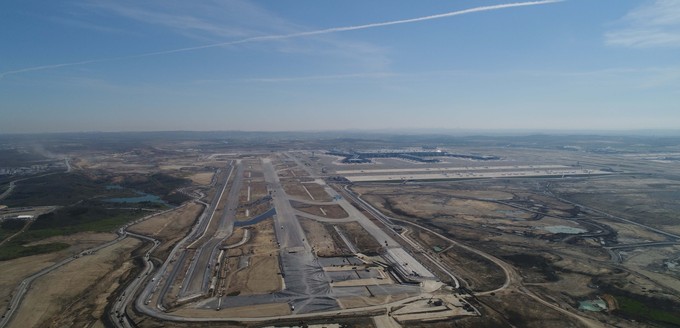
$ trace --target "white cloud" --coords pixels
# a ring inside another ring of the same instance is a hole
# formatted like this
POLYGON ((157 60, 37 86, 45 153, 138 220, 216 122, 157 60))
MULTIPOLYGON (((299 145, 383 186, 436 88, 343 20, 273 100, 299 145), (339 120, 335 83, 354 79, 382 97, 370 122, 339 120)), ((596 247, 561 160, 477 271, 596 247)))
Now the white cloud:
POLYGON ((169 31, 197 39, 217 41, 227 38, 243 38, 266 34, 286 32, 293 32, 296 27, 273 14, 242 0, 188 2, 176 0, 163 1, 159 0, 139 1, 108 1, 94 0, 80 5, 82 8, 92 14, 104 17, 111 15, 121 17, 144 25, 160 27, 169 31))
POLYGON ((329 35, 350 31, 388 27, 393 25, 410 24, 462 15, 520 7, 542 5, 561 2, 564 0, 546 0, 521 2, 475 7, 467 9, 426 16, 364 24, 312 30, 304 30, 274 15, 241 0, 228 0, 227 5, 216 0, 206 2, 200 5, 180 0, 169 1, 151 0, 147 3, 134 1, 121 4, 98 0, 94 0, 85 7, 97 10, 106 10, 117 15, 145 23, 161 25, 186 33, 201 32, 203 36, 220 37, 230 36, 239 38, 235 40, 219 42, 196 46, 117 57, 103 58, 74 62, 30 67, 0 73, 0 79, 8 75, 57 68, 164 55, 194 51, 206 49, 276 41, 281 42, 304 38, 320 40, 337 49, 337 53, 356 58, 369 58, 368 63, 379 64, 374 69, 384 70, 384 55, 379 47, 357 42, 348 43, 335 39, 329 39, 329 35), (253 22, 259 26, 277 30, 273 32, 260 32, 255 29, 247 29, 242 26, 235 28, 217 23, 213 18, 229 15, 237 18, 238 22, 250 22, 252 27, 253 22), (188 10, 186 5, 199 7, 205 16, 201 17, 183 13, 183 10, 188 10), (164 12, 156 12, 144 7, 150 4, 155 8, 166 8, 164 12))
POLYGON ((605 34, 605 41, 607 45, 645 48, 648 47, 657 47, 668 46, 675 47, 680 46, 680 1, 676 0, 655 0, 634 9, 621 19, 619 23, 621 27, 611 30, 605 34))
MULTIPOLYGON (((177 34, 211 44, 208 48, 255 43, 264 36, 297 34, 310 28, 293 23, 266 9, 244 0, 207 0, 199 2, 189 2, 181 0, 155 0, 143 1, 125 0, 114 2, 98 0, 91 0, 81 7, 96 15, 107 16, 111 15, 132 21, 136 24, 149 26, 163 32, 177 34), (249 43, 241 40, 255 40, 249 43)), ((365 69, 374 70, 383 70, 389 62, 384 48, 369 43, 353 41, 325 35, 308 36, 305 42, 297 42, 295 38, 270 39, 278 42, 268 42, 268 48, 281 53, 294 53, 327 57, 344 60, 365 69)), ((196 48, 189 48, 169 50, 168 53, 172 53, 203 49, 207 47, 200 46, 196 48)), ((148 54, 143 54, 139 57, 161 55, 162 51, 148 54)))

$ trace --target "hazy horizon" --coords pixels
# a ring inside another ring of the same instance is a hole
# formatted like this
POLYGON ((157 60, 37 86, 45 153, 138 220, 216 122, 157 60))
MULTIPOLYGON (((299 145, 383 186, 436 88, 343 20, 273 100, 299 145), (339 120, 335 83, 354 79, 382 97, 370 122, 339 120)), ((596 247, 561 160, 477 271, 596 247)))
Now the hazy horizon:
POLYGON ((669 0, 598 2, 583 0, 551 1, 511 1, 491 0, 459 2, 421 1, 417 3, 388 1, 282 2, 223 0, 189 3, 181 1, 73 1, 59 2, 8 1, 0 5, 0 54, 0 134, 100 131, 106 132, 169 131, 277 131, 291 132, 354 131, 511 131, 612 133, 644 131, 676 134, 680 126, 680 58, 680 2, 669 0))
POLYGON ((126 131, 72 131, 50 132, 0 132, 0 136, 60 135, 115 134, 180 134, 184 133, 195 134, 242 134, 246 135, 255 134, 271 135, 286 134, 341 136, 354 135, 358 137, 383 136, 410 136, 427 137, 431 136, 454 137, 519 137, 538 136, 542 135, 559 137, 582 136, 625 137, 680 137, 680 129, 659 129, 601 130, 537 129, 410 129, 386 129, 349 129, 327 130, 273 130, 269 131, 255 130, 148 130, 126 131))

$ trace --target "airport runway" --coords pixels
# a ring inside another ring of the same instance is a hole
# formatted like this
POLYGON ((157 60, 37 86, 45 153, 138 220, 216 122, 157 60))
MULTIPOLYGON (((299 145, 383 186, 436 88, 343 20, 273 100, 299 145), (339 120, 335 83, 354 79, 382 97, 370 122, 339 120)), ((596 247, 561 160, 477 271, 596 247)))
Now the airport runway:
MULTIPOLYGON (((206 292, 209 286, 213 270, 221 242, 232 234, 237 209, 239 200, 239 196, 242 185, 244 168, 240 161, 237 161, 233 178, 233 182, 226 197, 222 215, 216 223, 217 229, 211 237, 203 236, 203 238, 210 238, 206 242, 198 241, 198 247, 196 251, 196 258, 189 270, 185 288, 181 293, 181 297, 189 297, 206 292)), ((210 229, 209 225, 206 229, 210 229)))
MULTIPOLYGON (((323 265, 313 253, 302 228, 290 203, 290 198, 285 192, 270 158, 262 158, 262 167, 266 184, 271 194, 276 213, 274 217, 274 227, 277 240, 281 246, 279 251, 285 290, 270 294, 212 297, 198 302, 197 307, 205 309, 212 309, 279 302, 294 305, 294 315, 332 311, 341 311, 336 297, 366 296, 367 288, 330 287, 331 278, 323 269, 323 265)), ((196 245, 196 258, 185 281, 183 298, 204 294, 208 288, 219 242, 228 237, 232 232, 243 174, 243 169, 239 162, 235 167, 235 177, 226 197, 227 207, 218 222, 207 223, 209 219, 199 223, 200 229, 194 230, 187 241, 196 245), (219 225, 215 231, 211 229, 215 224, 219 225)), ((381 229, 350 204, 347 200, 339 198, 337 202, 372 235, 381 243, 388 242, 388 260, 399 266, 409 266, 411 270, 418 271, 424 279, 434 276, 409 254, 387 233, 381 229)), ((142 312, 155 317, 183 321, 211 321, 206 318, 181 318, 165 312, 162 307, 143 304, 152 291, 153 284, 148 284, 145 290, 137 300, 137 308, 142 312)), ((420 292, 419 286, 392 285, 373 288, 376 295, 390 294, 395 293, 416 294, 420 292)), ((332 197, 338 194, 329 187, 325 187, 332 197)), ((156 276, 161 277, 165 274, 162 267, 156 276)), ((212 212, 218 205, 214 200, 211 204, 212 212)), ((170 278, 165 284, 172 283, 170 278)))
POLYGON ((291 297, 289 301, 295 305, 296 313, 302 313, 339 308, 335 299, 331 294, 330 279, 325 273, 311 250, 311 247, 305 239, 305 235, 287 196, 281 184, 278 176, 270 159, 264 157, 262 166, 265 180, 272 193, 272 198, 277 214, 275 218, 275 227, 277 239, 280 244, 280 256, 283 269, 286 292, 298 297, 291 297))
MULTIPOLYGON (((157 301, 156 308, 161 310, 165 308, 164 302, 166 294, 170 287, 175 281, 179 272, 183 267, 184 261, 188 259, 186 246, 196 243, 196 241, 204 237, 210 224, 214 217, 219 202, 227 188, 230 179, 234 171, 234 160, 227 166, 229 172, 210 203, 203 212, 189 234, 184 239, 177 243, 161 267, 154 276, 157 284, 162 283, 157 301), (173 259, 176 260, 166 279, 163 279, 173 259)), ((138 307, 147 310, 146 303, 157 290, 157 287, 149 283, 144 289, 141 295, 138 299, 138 307), (143 298, 144 302, 139 302, 143 298)), ((219 176, 220 170, 217 171, 215 177, 219 176)), ((150 309, 148 313, 154 313, 150 309)))

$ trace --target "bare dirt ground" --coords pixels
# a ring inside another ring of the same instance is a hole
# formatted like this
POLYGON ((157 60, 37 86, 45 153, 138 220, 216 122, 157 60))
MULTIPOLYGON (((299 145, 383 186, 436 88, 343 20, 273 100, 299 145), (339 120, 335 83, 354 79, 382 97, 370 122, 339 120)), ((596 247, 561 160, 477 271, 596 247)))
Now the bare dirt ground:
POLYGON ((271 201, 267 201, 251 206, 241 207, 237 210, 236 217, 236 221, 246 221, 266 212, 272 208, 271 201))
POLYGON ((267 190, 266 185, 263 178, 261 180, 253 180, 251 184, 251 200, 258 199, 264 197, 268 194, 267 190))
POLYGON ((304 186, 297 181, 291 179, 282 180, 282 185, 286 194, 303 199, 312 200, 312 198, 307 193, 303 187, 304 186))
POLYGON ((669 267, 665 264, 668 259, 680 258, 680 246, 665 247, 651 248, 643 250, 633 250, 628 253, 628 257, 624 262, 624 266, 632 269, 650 278, 663 286, 680 293, 680 272, 669 271, 669 267))
POLYGON ((327 202, 332 200, 332 199, 328 193, 326 192, 322 186, 316 183, 304 183, 303 185, 309 192, 316 201, 322 201, 327 202))
POLYGON ((343 309, 347 309, 365 307, 379 305, 398 301, 413 296, 408 294, 393 294, 395 295, 390 295, 370 297, 353 297, 343 298, 337 299, 343 309))
POLYGON ((240 295, 266 294, 280 290, 282 286, 281 280, 277 274, 278 270, 278 259, 274 256, 254 256, 249 258, 249 263, 246 269, 236 272, 235 276, 232 276, 230 287, 227 291, 228 294, 238 291, 240 295))
POLYGON ((541 286, 554 292, 555 293, 566 293, 572 298, 585 298, 594 293, 594 289, 588 287, 591 281, 591 277, 582 274, 566 273, 562 273, 558 281, 549 283, 544 283, 526 284, 529 286, 541 286))
POLYGON ((153 217, 138 224, 132 226, 128 229, 133 232, 153 237, 162 241, 162 244, 154 251, 154 255, 162 259, 166 257, 170 250, 176 242, 183 238, 200 214, 203 209, 203 205, 192 202, 183 207, 177 209, 177 210, 153 217))
POLYGON ((226 246, 227 245, 232 245, 237 243, 241 241, 245 232, 245 228, 235 228, 233 232, 222 244, 226 246))
POLYGON ((563 197, 581 204, 599 209, 621 217, 676 233, 680 233, 680 227, 677 223, 677 214, 680 210, 680 204, 676 201, 680 195, 680 181, 641 176, 621 176, 608 179, 565 181, 561 181, 552 185, 552 189, 563 197))
MULTIPOLYGON (((579 322, 575 322, 575 320, 545 306, 531 298, 519 293, 509 293, 505 294, 492 296, 485 296, 478 298, 485 304, 482 307, 486 315, 481 318, 467 320, 472 322, 476 321, 487 322, 494 320, 505 324, 495 326, 507 326, 510 324, 516 327, 534 327, 538 328, 557 327, 561 328, 568 327, 585 327, 579 322), (495 311, 500 311, 506 314, 504 317, 495 311)), ((485 326, 482 323, 477 326, 485 326)), ((472 325, 473 328, 478 325, 472 325)))
POLYGON ((19 258, 1 262, 0 269, 0 305, 6 306, 9 301, 10 295, 14 289, 22 280, 30 275, 63 259, 79 253, 84 250, 117 238, 115 234, 105 233, 79 233, 72 235, 51 237, 35 243, 64 242, 73 246, 58 252, 19 258))
POLYGON ((308 176, 307 172, 305 170, 298 168, 293 168, 295 169, 290 170, 292 175, 296 177, 304 177, 308 176))
POLYGON ((85 326, 90 324, 94 327, 106 327, 102 318, 104 315, 106 307, 109 303, 112 295, 120 285, 121 279, 129 275, 134 266, 132 262, 128 260, 116 268, 112 268, 111 272, 100 280, 91 288, 92 294, 89 291, 80 298, 77 303, 73 303, 52 325, 53 327, 76 326, 85 326))
POLYGON ((2 262, 0 266, 0 305, 6 308, 10 298, 11 293, 24 278, 38 271, 55 263, 66 254, 52 253, 49 254, 46 254, 24 257, 2 262))
POLYGON ((443 215, 467 215, 486 218, 516 220, 526 220, 531 218, 533 214, 516 208, 488 201, 483 201, 468 199, 456 199, 446 195, 425 193, 412 194, 406 192, 399 194, 382 196, 382 207, 398 213, 403 213, 414 217, 431 218, 443 215))
POLYGON ((103 249, 92 255, 84 256, 38 279, 30 289, 10 326, 15 327, 51 326, 59 327, 63 326, 84 325, 98 321, 106 303, 106 299, 121 275, 125 273, 130 266, 128 258, 133 250, 139 246, 141 242, 130 237, 120 242, 103 249))
POLYGON ((347 255, 348 251, 344 248, 338 246, 333 235, 337 233, 328 225, 314 220, 297 217, 301 224, 310 244, 313 248, 318 257, 331 257, 347 255))
POLYGON ((665 236, 659 234, 637 226, 608 219, 599 219, 595 222, 604 223, 617 231, 617 241, 622 244, 655 241, 663 241, 667 239, 665 236))
MULTIPOLYGON (((67 243, 73 245, 77 245, 83 249, 110 241, 115 239, 118 235, 111 233, 100 233, 84 232, 80 232, 71 235, 61 236, 55 236, 51 237, 27 244, 25 245, 28 246, 52 243, 58 242, 67 243)), ((71 250, 75 252, 75 249, 71 250)))
POLYGON ((322 217, 325 217, 335 219, 347 218, 348 216, 347 212, 340 206, 335 204, 333 205, 316 205, 308 204, 300 202, 292 201, 291 204, 294 208, 306 213, 322 217))
POLYGON ((122 174, 127 173, 133 173, 146 174, 151 173, 157 170, 157 166, 155 164, 149 163, 149 159, 134 155, 124 154, 109 154, 105 155, 96 155, 84 157, 80 157, 72 159, 72 164, 74 167, 89 170, 100 170, 114 172, 122 174))
POLYGON ((169 164, 165 165, 159 165, 158 168, 159 170, 164 171, 178 171, 182 169, 186 169, 191 168, 191 166, 183 165, 178 165, 169 164))
POLYGON ((173 314, 189 317, 207 317, 218 318, 241 317, 258 317, 281 316, 291 314, 290 307, 287 303, 272 303, 270 304, 254 305, 248 306, 227 308, 219 311, 198 309, 188 307, 179 309, 173 312, 173 314))
MULTIPOLYGON (((454 197, 465 197, 482 198, 494 200, 509 200, 515 196, 511 193, 503 191, 489 190, 455 189, 444 188, 438 187, 436 190, 437 193, 454 197)), ((411 185, 407 186, 381 185, 380 188, 381 194, 423 193, 427 193, 429 188, 425 186, 415 186, 411 185)), ((367 186, 354 186, 352 189, 361 194, 370 193, 375 189, 367 186)), ((429 191, 433 191, 431 188, 429 191)))
POLYGON ((423 245, 429 248, 429 251, 439 257, 445 265, 468 284, 468 288, 475 291, 486 291, 495 289, 501 287, 505 282, 505 275, 500 267, 482 257, 455 245, 451 245, 439 238, 423 230, 411 232, 410 235, 421 241, 423 245), (443 250, 438 253, 433 252, 434 245, 443 250))
POLYGON ((212 180, 213 175, 215 174, 212 172, 202 172, 200 173, 193 174, 189 176, 188 177, 195 183, 201 185, 209 185, 212 180))
POLYGON ((236 217, 236 221, 244 221, 257 216, 271 209, 272 208, 271 201, 267 200, 268 193, 262 172, 248 170, 244 172, 245 180, 239 192, 239 206, 237 210, 236 217))
MULTIPOLYGON (((624 260, 623 265, 613 263, 597 237, 553 233, 547 230, 550 226, 563 226, 589 230, 589 235, 603 232, 602 228, 589 224, 593 222, 614 232, 602 236, 608 245, 636 242, 666 240, 658 234, 642 228, 610 219, 586 209, 577 208, 545 193, 547 182, 539 180, 518 180, 462 182, 454 187, 450 184, 435 184, 403 186, 377 185, 354 186, 353 189, 363 193, 362 198, 390 216, 406 219, 434 229, 452 238, 499 257, 516 268, 527 288, 548 301, 575 312, 578 301, 611 294, 615 297, 632 297, 646 304, 678 304, 678 272, 671 272, 666 264, 669 260, 680 258, 680 253, 673 247, 662 247, 621 250, 624 260), (505 194, 505 205, 482 196, 487 189, 492 189, 490 195, 502 189, 505 194), (475 183, 481 190, 470 200, 468 192, 475 183), (451 198, 453 192, 459 198, 451 198)), ((641 213, 652 204, 663 207, 663 201, 650 203, 650 194, 635 195, 645 183, 626 187, 624 182, 605 183, 599 187, 591 187, 601 180, 583 181, 570 179, 557 181, 569 187, 552 185, 551 189, 566 193, 572 199, 588 200, 586 205, 595 207, 606 212, 615 205, 619 213, 626 205, 624 199, 632 199, 633 208, 641 213), (610 198, 599 204, 597 198, 610 198)), ((505 320, 516 320, 512 325, 526 327, 562 327, 570 324, 559 324, 562 314, 546 312, 542 317, 540 304, 529 310, 511 308, 517 301, 505 291, 496 293, 499 301, 508 305, 492 304, 504 314, 488 316, 489 320, 469 319, 457 321, 461 327, 506 326, 505 320)), ((499 280, 494 284, 493 267, 475 262, 474 255, 452 248, 437 255, 476 291, 490 290, 503 283, 499 280)), ((615 314, 594 316, 618 326, 631 326, 630 322, 615 314)), ((421 234, 416 237, 429 246, 448 247, 442 240, 421 234)), ((677 307, 670 305, 663 310, 672 314, 677 307)), ((660 211, 651 211, 644 214, 648 219, 660 211)), ((660 188, 656 181, 652 188, 660 188)))
POLYGON ((226 160, 222 161, 210 160, 212 161, 199 162, 195 162, 195 165, 197 165, 216 168, 222 168, 226 167, 229 163, 231 161, 226 160))
POLYGON ((227 252, 226 266, 228 268, 225 294, 259 294, 268 293, 280 290, 282 287, 282 282, 279 274, 278 259, 278 248, 276 245, 272 220, 268 219, 253 226, 251 239, 245 244, 239 247, 230 249, 227 252), (247 262, 247 267, 242 267, 242 262, 247 262))
POLYGON ((409 219, 417 218, 447 225, 463 225, 495 233, 515 234, 539 237, 552 235, 546 228, 553 226, 567 226, 587 230, 588 227, 579 225, 576 221, 546 217, 536 220, 536 213, 491 201, 452 198, 435 191, 434 187, 430 187, 427 194, 385 194, 381 192, 374 194, 366 194, 362 197, 371 203, 377 208, 387 214, 398 218, 409 219))
POLYGON ((384 247, 357 222, 350 222, 346 223, 336 224, 357 248, 360 252, 368 255, 373 254, 378 254, 382 249, 384 247))

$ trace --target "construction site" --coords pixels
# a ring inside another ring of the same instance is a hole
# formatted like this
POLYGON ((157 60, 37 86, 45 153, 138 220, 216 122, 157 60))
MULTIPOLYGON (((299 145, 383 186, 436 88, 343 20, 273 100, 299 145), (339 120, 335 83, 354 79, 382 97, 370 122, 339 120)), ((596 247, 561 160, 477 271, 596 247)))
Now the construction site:
MULTIPOLYGON (((365 327, 475 327, 479 326, 576 327, 635 327, 630 306, 651 303, 661 312, 670 314, 678 292, 675 267, 678 244, 677 227, 668 219, 672 212, 657 211, 657 220, 636 219, 616 210, 617 204, 630 203, 635 214, 651 211, 640 195, 674 189, 675 185, 657 176, 636 176, 637 169, 646 163, 630 163, 628 168, 612 167, 607 156, 589 154, 561 156, 555 151, 554 162, 546 163, 525 153, 505 150, 467 156, 460 152, 401 150, 359 152, 362 161, 348 161, 336 150, 210 153, 162 160, 162 170, 180 176, 188 182, 168 192, 188 198, 177 206, 137 209, 138 216, 109 233, 84 232, 70 237, 51 237, 26 246, 61 243, 68 246, 64 251, 9 260, 3 268, 7 311, 2 325, 16 327, 52 322, 63 324, 94 324, 119 327, 188 326, 212 323, 229 326, 282 327, 316 324, 365 327), (82 288, 66 285, 47 287, 50 277, 81 274, 82 288), (60 315, 59 295, 80 300, 60 315), (66 314, 98 312, 70 322, 66 314), (29 316, 31 308, 45 308, 44 316, 29 316), (40 298, 36 291, 48 288, 52 296, 40 298), (89 297, 82 296, 87 288, 98 291, 89 297), (96 271, 82 270, 98 262, 96 271), (42 263, 34 270, 28 263, 42 263)), ((20 230, 7 234, 5 243, 29 233, 41 216, 60 210, 59 206, 0 209, 20 230)), ((102 154, 72 161, 83 171, 108 163, 102 154)), ((112 195, 122 194, 121 187, 101 189, 112 195)), ((119 169, 143 168, 130 161, 119 169)), ((113 178, 123 185, 127 178, 120 173, 113 178)))

